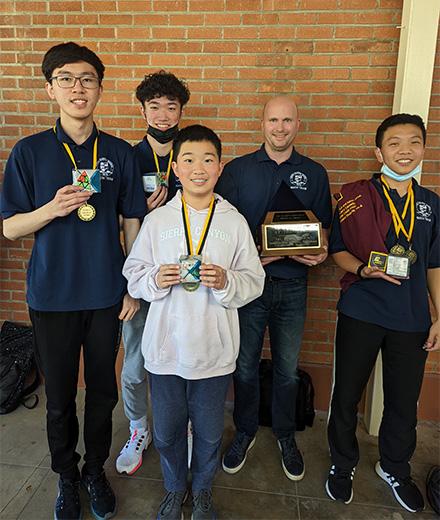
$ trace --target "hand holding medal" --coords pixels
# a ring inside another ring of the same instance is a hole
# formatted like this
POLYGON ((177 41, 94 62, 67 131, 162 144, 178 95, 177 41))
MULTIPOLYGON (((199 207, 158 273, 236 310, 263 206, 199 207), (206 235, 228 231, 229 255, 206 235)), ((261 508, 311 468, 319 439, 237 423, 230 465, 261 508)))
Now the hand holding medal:
POLYGON ((85 204, 90 197, 92 193, 84 191, 78 186, 67 185, 59 189, 56 193, 50 204, 52 213, 51 218, 61 217, 65 217, 85 204))
POLYGON ((215 289, 220 290, 224 289, 227 283, 226 270, 219 266, 214 264, 202 264, 200 271, 200 278, 201 284, 207 287, 215 289))
POLYGON ((160 267, 155 279, 157 285, 160 289, 164 289, 180 283, 180 264, 164 264, 160 266, 160 267))

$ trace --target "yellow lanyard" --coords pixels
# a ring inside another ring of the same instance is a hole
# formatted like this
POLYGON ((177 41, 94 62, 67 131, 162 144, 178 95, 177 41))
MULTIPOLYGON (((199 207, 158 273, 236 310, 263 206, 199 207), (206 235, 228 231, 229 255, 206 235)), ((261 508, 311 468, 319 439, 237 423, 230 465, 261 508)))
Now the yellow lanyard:
MULTIPOLYGON (((93 147, 93 162, 92 169, 96 169, 97 162, 98 148, 98 140, 99 132, 97 136, 95 139, 93 147)), ((71 150, 68 144, 63 142, 64 143, 62 143, 76 171, 78 168, 75 160, 71 150)), ((53 129, 56 135, 56 128, 54 125, 53 129)))
POLYGON ((389 205, 392 217, 397 240, 399 237, 400 230, 407 239, 410 244, 414 228, 415 218, 415 204, 412 183, 409 186, 407 194, 407 199, 401 216, 399 214, 389 194, 390 187, 382 175, 381 178, 382 188, 389 205), (410 221, 409 230, 407 231, 403 223, 409 206, 411 207, 410 214, 410 221))
MULTIPOLYGON (((195 254, 197 255, 200 254, 203 248, 207 233, 212 220, 213 215, 215 206, 215 199, 213 195, 210 203, 208 211, 200 237, 197 245, 195 254)), ((186 202, 182 194, 182 206, 184 219, 185 235, 187 243, 188 254, 193 256, 194 252, 190 224, 189 216, 186 202)))
MULTIPOLYGON (((168 182, 168 179, 170 172, 173 155, 173 150, 171 150, 166 173, 166 179, 168 182)), ((153 149, 153 155, 156 167, 156 169, 157 173, 161 173, 161 170, 159 164, 158 157, 155 151, 153 149)))

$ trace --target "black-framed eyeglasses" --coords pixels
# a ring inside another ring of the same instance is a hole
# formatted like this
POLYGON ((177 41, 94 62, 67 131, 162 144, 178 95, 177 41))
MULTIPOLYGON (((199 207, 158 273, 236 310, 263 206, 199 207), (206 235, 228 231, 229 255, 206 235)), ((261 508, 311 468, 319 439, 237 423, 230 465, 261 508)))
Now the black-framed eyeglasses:
POLYGON ((56 80, 57 85, 61 88, 73 88, 76 84, 77 79, 83 88, 88 89, 96 89, 100 86, 100 82, 98 78, 94 76, 76 76, 66 74, 50 77, 50 81, 56 80))

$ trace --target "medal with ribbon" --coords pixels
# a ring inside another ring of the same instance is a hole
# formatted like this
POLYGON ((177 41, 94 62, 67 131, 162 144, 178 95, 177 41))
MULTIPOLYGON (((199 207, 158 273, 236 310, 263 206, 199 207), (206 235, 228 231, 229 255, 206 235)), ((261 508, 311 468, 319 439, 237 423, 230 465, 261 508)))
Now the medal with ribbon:
POLYGON ((143 174, 143 185, 145 193, 152 193, 160 186, 168 187, 168 181, 171 169, 172 162, 173 156, 173 150, 170 151, 170 154, 167 167, 166 172, 161 169, 159 163, 159 159, 155 151, 153 150, 153 156, 156 168, 156 172, 151 172, 143 174))
POLYGON ((390 248, 390 253, 394 255, 408 258, 410 263, 413 264, 417 261, 417 253, 412 248, 412 239, 415 221, 415 198, 412 183, 408 186, 407 198, 402 212, 400 215, 389 193, 390 187, 382 175, 381 177, 381 182, 383 191, 389 205, 397 241, 395 245, 390 248), (399 237, 400 231, 404 235, 408 242, 409 246, 407 250, 399 241, 399 237), (404 226, 404 221, 407 215, 408 209, 410 209, 409 225, 408 229, 404 226))
POLYGON ((200 285, 200 275, 199 270, 202 263, 202 258, 201 254, 205 243, 214 214, 216 205, 216 201, 213 195, 209 206, 208 211, 198 243, 194 252, 191 231, 188 208, 185 200, 182 194, 182 217, 184 226, 185 236, 188 254, 180 256, 179 260, 180 266, 180 275, 181 283, 184 289, 191 292, 197 290, 200 285))
MULTIPOLYGON (((93 160, 92 169, 78 169, 74 156, 68 144, 64 142, 62 143, 72 163, 74 168, 72 171, 73 185, 81 186, 85 191, 89 191, 93 193, 101 193, 101 179, 99 170, 96 168, 97 164, 99 132, 95 139, 93 147, 93 160)), ((87 222, 93 220, 96 215, 96 209, 91 205, 86 202, 78 208, 77 213, 78 217, 83 221, 87 222)), ((53 128, 56 135, 56 127, 53 128)))

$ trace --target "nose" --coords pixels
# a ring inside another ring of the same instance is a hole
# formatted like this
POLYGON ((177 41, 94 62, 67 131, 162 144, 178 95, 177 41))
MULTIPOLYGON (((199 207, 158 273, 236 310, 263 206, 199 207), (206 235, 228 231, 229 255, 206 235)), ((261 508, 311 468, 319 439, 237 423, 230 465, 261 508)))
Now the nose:
POLYGON ((81 82, 79 77, 75 77, 74 80, 75 80, 74 85, 70 88, 72 88, 72 91, 84 91, 84 88, 81 82))

